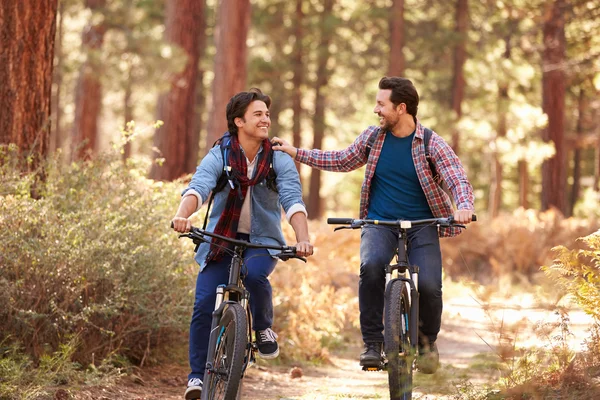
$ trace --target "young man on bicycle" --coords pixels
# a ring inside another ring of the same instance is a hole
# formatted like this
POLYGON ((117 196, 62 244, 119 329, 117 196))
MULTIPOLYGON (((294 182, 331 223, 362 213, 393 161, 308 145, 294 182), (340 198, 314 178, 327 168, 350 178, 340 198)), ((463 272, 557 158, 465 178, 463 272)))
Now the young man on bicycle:
MULTIPOLYGON (((281 206, 295 232, 297 256, 311 256, 314 248, 309 239, 306 208, 302 200, 301 184, 293 159, 284 153, 273 153, 268 134, 270 123, 269 109, 271 98, 254 88, 249 91, 238 93, 230 99, 226 111, 230 140, 226 165, 230 167, 232 181, 215 195, 207 230, 222 235, 261 244, 285 245, 281 224, 281 206), (267 185, 267 180, 271 167, 275 174, 275 185, 267 185)), ((200 398, 205 368, 212 313, 215 305, 217 285, 227 283, 231 256, 218 246, 202 243, 194 257, 201 268, 197 279, 194 308, 190 328, 189 359, 191 369, 185 398, 200 398)), ((258 354, 264 358, 276 358, 279 353, 275 332, 271 329, 273 320, 272 290, 268 277, 275 268, 276 259, 269 256, 268 249, 249 249, 243 254, 247 272, 243 282, 250 293, 250 304, 257 340, 258 354)), ((191 228, 190 216, 199 209, 216 187, 224 169, 224 161, 221 146, 214 146, 200 164, 183 196, 177 212, 172 221, 176 232, 188 232, 191 228)))
MULTIPOLYGON (((385 77, 380 80, 374 111, 379 117, 379 126, 370 126, 345 150, 331 151, 296 149, 283 140, 274 137, 273 141, 282 145, 274 148, 292 155, 295 160, 313 167, 329 171, 348 172, 367 164, 361 192, 360 218, 384 220, 410 220, 454 216, 457 222, 468 225, 475 209, 473 191, 459 159, 449 145, 433 132, 428 147, 438 172, 450 189, 458 210, 453 212, 451 200, 434 180, 426 158, 423 140, 425 128, 416 117, 419 99, 418 93, 410 80, 399 77, 385 77)), ((364 367, 375 367, 380 364, 382 357, 384 292, 385 288, 385 265, 391 261, 397 246, 397 232, 392 228, 374 225, 368 225, 362 228, 360 254, 359 308, 364 350, 360 356, 360 364, 364 367)), ((419 370, 425 373, 435 373, 439 363, 439 355, 435 342, 441 326, 442 304, 442 263, 439 236, 454 236, 460 229, 440 229, 439 233, 435 226, 409 230, 408 258, 411 264, 419 266, 420 317, 419 370)))

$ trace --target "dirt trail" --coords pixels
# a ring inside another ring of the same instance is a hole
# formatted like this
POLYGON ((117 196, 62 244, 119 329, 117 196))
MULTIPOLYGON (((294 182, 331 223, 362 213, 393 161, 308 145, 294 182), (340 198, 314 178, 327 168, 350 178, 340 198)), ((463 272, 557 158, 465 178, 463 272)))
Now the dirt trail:
MULTIPOLYGON (((453 296, 445 301, 442 331, 438 339, 441 367, 435 375, 415 374, 415 399, 447 399, 452 397, 461 381, 479 385, 497 380, 497 347, 502 332, 502 340, 511 344, 516 339, 518 347, 540 346, 551 342, 540 341, 534 332, 534 327, 540 322, 547 324, 558 321, 558 317, 552 312, 535 306, 531 297, 525 296, 508 301, 500 299, 485 307, 472 297, 467 296, 453 296)), ((389 399, 386 372, 363 372, 358 365, 357 358, 361 348, 354 344, 332 355, 332 364, 324 366, 303 366, 301 378, 292 378, 290 374, 291 367, 263 364, 251 367, 244 381, 243 398, 254 400, 314 400, 337 399, 389 399)), ((120 385, 109 388, 86 389, 75 395, 77 399, 128 399, 145 400, 164 399, 169 400, 182 399, 187 367, 176 365, 141 371, 139 378, 126 378, 120 385)), ((581 349, 590 320, 582 311, 569 312, 572 336, 568 336, 570 348, 581 349)))

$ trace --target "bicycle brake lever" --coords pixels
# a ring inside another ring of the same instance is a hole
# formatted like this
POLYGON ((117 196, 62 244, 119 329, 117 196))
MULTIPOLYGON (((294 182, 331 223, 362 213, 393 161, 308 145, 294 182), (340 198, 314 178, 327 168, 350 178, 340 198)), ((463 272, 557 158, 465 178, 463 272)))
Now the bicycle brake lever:
POLYGON ((352 229, 351 227, 347 226, 342 226, 334 228, 334 231, 337 231, 343 229, 352 229))

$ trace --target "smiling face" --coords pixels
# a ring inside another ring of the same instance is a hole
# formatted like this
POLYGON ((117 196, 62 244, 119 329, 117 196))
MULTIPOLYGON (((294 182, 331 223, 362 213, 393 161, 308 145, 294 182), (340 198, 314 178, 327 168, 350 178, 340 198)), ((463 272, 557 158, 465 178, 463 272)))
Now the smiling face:
POLYGON ((402 110, 403 103, 396 106, 390 101, 391 89, 382 89, 378 91, 376 98, 376 105, 374 109, 374 113, 378 114, 379 118, 380 126, 384 131, 392 131, 395 126, 399 123, 400 117, 402 110))
POLYGON ((238 129, 238 135, 239 135, 251 140, 261 141, 268 138, 268 131, 271 123, 269 110, 265 102, 257 100, 249 104, 243 118, 235 118, 235 123, 238 129))

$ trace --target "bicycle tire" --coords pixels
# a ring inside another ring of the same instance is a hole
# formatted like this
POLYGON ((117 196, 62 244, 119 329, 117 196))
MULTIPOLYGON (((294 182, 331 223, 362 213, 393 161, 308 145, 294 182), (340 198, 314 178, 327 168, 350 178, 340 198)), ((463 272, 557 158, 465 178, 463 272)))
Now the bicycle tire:
POLYGON ((413 364, 414 356, 410 341, 409 330, 410 312, 409 293, 404 281, 396 280, 390 283, 386 291, 385 312, 384 348, 388 362, 387 366, 390 396, 390 400, 410 400, 412 397, 413 364))
POLYGON ((241 380, 247 342, 247 328, 246 313, 243 307, 239 304, 233 303, 226 308, 220 320, 217 328, 221 332, 217 340, 215 356, 212 362, 216 372, 206 371, 202 398, 206 400, 236 400, 241 380))

